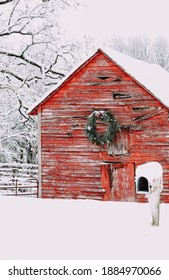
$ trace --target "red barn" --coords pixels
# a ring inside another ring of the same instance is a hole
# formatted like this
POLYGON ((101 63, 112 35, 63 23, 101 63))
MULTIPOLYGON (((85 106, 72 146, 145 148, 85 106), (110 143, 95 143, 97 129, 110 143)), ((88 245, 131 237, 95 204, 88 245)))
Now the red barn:
MULTIPOLYGON (((40 187, 39 196, 45 198, 71 198, 126 201, 144 201, 145 194, 149 191, 150 183, 145 176, 136 177, 137 168, 144 163, 155 162, 161 166, 163 171, 163 189, 161 197, 162 202, 169 202, 169 107, 169 73, 157 65, 146 63, 115 51, 104 51, 99 49, 66 77, 62 81, 56 88, 45 96, 30 108, 29 114, 38 115, 39 129, 39 181, 40 187)), ((152 170, 151 172, 155 175, 156 171, 152 170)))

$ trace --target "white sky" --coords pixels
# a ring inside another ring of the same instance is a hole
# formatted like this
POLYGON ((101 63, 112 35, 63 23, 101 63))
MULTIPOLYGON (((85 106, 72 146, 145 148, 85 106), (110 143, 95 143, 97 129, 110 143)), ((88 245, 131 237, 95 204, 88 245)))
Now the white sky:
POLYGON ((112 38, 114 35, 123 37, 124 36, 129 37, 129 36, 146 34, 152 38, 154 38, 158 36, 162 36, 169 40, 169 0, 100 0, 80 0, 80 3, 84 3, 85 6, 81 7, 76 11, 64 11, 64 15, 62 19, 62 25, 64 28, 67 35, 71 37, 78 37, 85 34, 89 35, 94 36, 102 40, 112 38))

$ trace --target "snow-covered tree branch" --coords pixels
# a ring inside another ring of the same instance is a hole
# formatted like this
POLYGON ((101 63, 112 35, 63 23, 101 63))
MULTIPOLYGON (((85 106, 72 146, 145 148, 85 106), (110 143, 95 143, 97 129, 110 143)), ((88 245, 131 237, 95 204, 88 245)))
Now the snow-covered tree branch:
POLYGON ((9 3, 15 1, 13 0, 0 0, 0 5, 8 4, 9 3))
POLYGON ((76 0, 69 1, 59 0, 54 0, 46 1, 38 0, 34 1, 24 0, 2 1, 0 0, 0 4, 6 7, 0 15, 0 95, 3 100, 0 104, 0 112, 4 112, 0 116, 1 121, 0 128, 0 161, 22 161, 23 155, 27 152, 26 161, 34 162, 36 157, 32 152, 37 150, 36 144, 36 122, 27 115, 26 111, 33 101, 45 93, 48 87, 58 82, 66 73, 75 59, 70 50, 70 44, 66 42, 59 26, 59 14, 65 11, 64 9, 75 7, 77 8, 78 4, 76 0))

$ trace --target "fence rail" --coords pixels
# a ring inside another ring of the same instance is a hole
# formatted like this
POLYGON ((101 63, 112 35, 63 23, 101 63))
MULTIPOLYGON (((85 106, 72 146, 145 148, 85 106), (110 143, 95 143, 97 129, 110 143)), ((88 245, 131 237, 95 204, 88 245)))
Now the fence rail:
POLYGON ((38 174, 38 165, 34 164, 27 164, 9 163, 0 163, 0 178, 6 177, 11 178, 16 178, 20 177, 25 178, 36 178, 38 174))
POLYGON ((13 178, 13 179, 0 180, 0 193, 1 195, 10 196, 25 196, 38 197, 38 179, 34 178, 30 178, 20 179, 13 178))
POLYGON ((0 163, 0 194, 2 195, 15 196, 27 196, 38 197, 38 166, 35 164, 30 164, 10 163, 0 163))

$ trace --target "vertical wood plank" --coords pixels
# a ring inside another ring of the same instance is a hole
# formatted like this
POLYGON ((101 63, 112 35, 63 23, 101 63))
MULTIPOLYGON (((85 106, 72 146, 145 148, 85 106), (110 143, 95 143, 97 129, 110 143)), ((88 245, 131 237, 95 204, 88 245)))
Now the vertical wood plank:
POLYGON ((103 200, 107 200, 107 201, 111 200, 111 166, 110 164, 102 163, 101 166, 101 181, 103 190, 105 190, 103 197, 103 200))
POLYGON ((41 198, 42 196, 42 170, 41 161, 42 163, 41 156, 41 136, 42 138, 41 129, 41 105, 38 109, 38 197, 41 198))
POLYGON ((112 177, 112 190, 111 188, 112 196, 112 200, 117 201, 134 201, 135 199, 135 193, 134 174, 134 164, 132 163, 127 163, 123 164, 112 164, 112 171, 111 169, 112 174, 111 179, 112 177))

